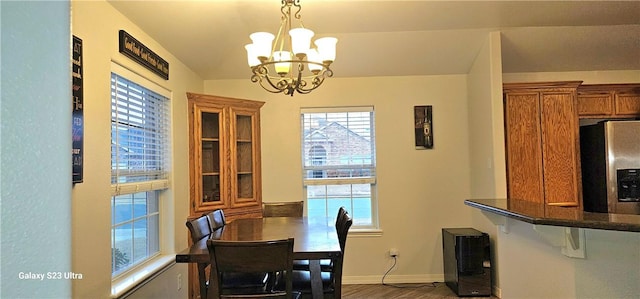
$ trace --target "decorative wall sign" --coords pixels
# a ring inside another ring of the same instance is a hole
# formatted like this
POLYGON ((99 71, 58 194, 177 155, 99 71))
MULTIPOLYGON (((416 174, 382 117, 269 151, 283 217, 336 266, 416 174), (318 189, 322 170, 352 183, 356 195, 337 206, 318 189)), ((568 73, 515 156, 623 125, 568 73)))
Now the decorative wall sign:
POLYGON ((169 78, 169 63, 167 62, 154 52, 129 34, 123 30, 119 30, 119 52, 127 56, 166 80, 169 78))
POLYGON ((75 36, 73 36, 72 63, 72 145, 72 183, 78 183, 83 181, 83 87, 82 44, 82 40, 75 36))
POLYGON ((414 113, 415 135, 415 143, 416 149, 432 149, 434 145, 433 138, 433 127, 432 110, 432 106, 414 106, 414 113))

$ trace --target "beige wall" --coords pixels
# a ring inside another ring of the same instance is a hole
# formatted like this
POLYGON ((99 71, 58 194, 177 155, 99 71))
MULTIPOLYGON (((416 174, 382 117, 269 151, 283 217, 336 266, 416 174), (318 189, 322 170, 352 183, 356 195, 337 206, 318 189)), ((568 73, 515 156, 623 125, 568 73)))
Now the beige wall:
POLYGON ((399 249, 398 263, 395 270, 390 273, 386 281, 442 281, 441 227, 469 226, 471 211, 463 206, 463 200, 469 197, 469 162, 467 82, 466 75, 398 77, 330 78, 317 90, 310 94, 291 97, 280 94, 270 94, 250 82, 247 68, 247 79, 205 81, 205 93, 267 101, 262 110, 262 143, 263 201, 296 200, 302 197, 299 109, 302 107, 345 106, 374 105, 375 111, 377 158, 379 218, 382 235, 366 236, 350 233, 345 260, 345 282, 378 283, 392 261, 388 256, 388 250, 392 247, 399 249), (434 150, 416 150, 414 144, 413 105, 433 105, 434 150))
MULTIPOLYGON (((110 68, 112 60, 171 91, 173 157, 172 164, 171 191, 164 194, 161 205, 163 216, 161 223, 166 226, 168 244, 163 253, 171 255, 187 246, 187 232, 184 222, 188 213, 188 137, 186 91, 202 91, 201 79, 141 30, 104 1, 72 1, 72 33, 83 40, 84 66, 84 115, 85 119, 84 144, 84 182, 74 186, 72 194, 72 263, 74 272, 83 274, 83 279, 72 282, 74 298, 108 298, 111 292, 110 229, 110 68), (118 32, 122 28, 170 63, 169 80, 165 80, 138 65, 118 52, 118 32)), ((181 273, 186 281, 186 265, 179 264, 162 274, 159 279, 166 288, 150 288, 141 290, 141 294, 178 298, 186 296, 186 286, 177 292, 177 275, 181 273)))
MULTIPOLYGON (((501 47, 499 31, 489 34, 485 43, 478 55, 468 76, 468 84, 470 152, 471 173, 470 180, 470 198, 502 198, 506 197, 504 142, 502 95, 501 47)), ((491 241, 492 271, 493 284, 499 293, 500 284, 498 272, 499 268, 496 226, 479 212, 472 211, 472 227, 489 234, 491 241)))

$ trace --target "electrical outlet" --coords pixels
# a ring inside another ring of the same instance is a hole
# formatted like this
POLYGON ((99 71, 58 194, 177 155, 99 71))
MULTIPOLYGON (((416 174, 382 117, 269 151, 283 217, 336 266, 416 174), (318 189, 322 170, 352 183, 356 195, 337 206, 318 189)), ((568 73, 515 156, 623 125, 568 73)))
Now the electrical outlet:
POLYGON ((392 257, 396 257, 400 254, 399 253, 397 248, 390 248, 389 252, 389 256, 392 257))
POLYGON ((182 289, 182 276, 181 274, 177 274, 177 289, 178 291, 182 289))

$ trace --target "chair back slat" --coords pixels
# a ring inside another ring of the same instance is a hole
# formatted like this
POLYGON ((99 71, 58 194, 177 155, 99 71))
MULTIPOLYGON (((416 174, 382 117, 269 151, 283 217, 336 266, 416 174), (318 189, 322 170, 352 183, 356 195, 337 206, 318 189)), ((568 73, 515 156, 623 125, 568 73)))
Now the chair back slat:
POLYGON ((217 209, 215 210, 205 214, 208 217, 211 229, 212 232, 217 230, 222 227, 226 224, 226 220, 222 209, 217 209))
POLYGON ((192 241, 195 242, 209 235, 212 231, 210 226, 209 221, 207 216, 200 216, 200 217, 186 221, 186 225, 188 229, 189 229, 192 241))

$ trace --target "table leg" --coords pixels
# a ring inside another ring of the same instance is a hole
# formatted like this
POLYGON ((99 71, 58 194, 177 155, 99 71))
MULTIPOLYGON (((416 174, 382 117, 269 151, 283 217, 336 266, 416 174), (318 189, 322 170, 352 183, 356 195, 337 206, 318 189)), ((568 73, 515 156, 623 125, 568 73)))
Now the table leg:
POLYGON ((311 284, 312 295, 313 299, 319 299, 323 298, 323 289, 321 273, 320 260, 316 259, 314 260, 309 260, 309 265, 311 284))

